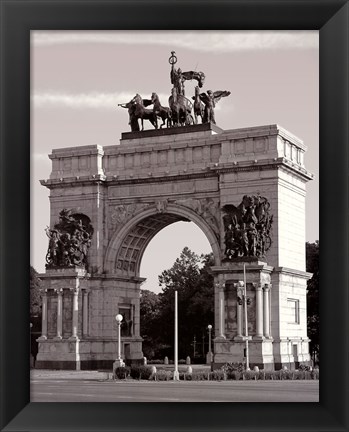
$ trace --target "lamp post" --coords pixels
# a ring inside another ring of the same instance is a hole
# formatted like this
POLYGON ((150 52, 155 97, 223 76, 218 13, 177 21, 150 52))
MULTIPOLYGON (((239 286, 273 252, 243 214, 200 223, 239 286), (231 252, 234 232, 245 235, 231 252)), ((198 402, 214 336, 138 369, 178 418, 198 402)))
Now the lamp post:
POLYGON ((212 362, 212 358, 211 341, 211 337, 212 325, 208 325, 209 339, 209 350, 207 360, 207 364, 211 364, 212 362))
POLYGON ((175 347, 174 362, 175 368, 173 378, 174 381, 179 381, 178 361, 178 293, 176 289, 175 294, 175 330, 174 334, 175 338, 175 347))
POLYGON ((247 298, 246 281, 246 276, 245 263, 244 266, 244 281, 238 281, 237 288, 237 296, 239 304, 242 304, 244 309, 245 332, 246 356, 246 370, 249 370, 249 346, 248 325, 247 306, 250 302, 250 299, 247 298))
POLYGON ((118 347, 117 358, 115 362, 114 363, 114 367, 120 367, 125 365, 121 357, 121 323, 123 319, 123 317, 121 314, 117 314, 115 318, 117 323, 118 335, 118 347))
POLYGON ((31 334, 33 325, 34 324, 30 323, 30 368, 34 367, 34 358, 31 351, 31 334))

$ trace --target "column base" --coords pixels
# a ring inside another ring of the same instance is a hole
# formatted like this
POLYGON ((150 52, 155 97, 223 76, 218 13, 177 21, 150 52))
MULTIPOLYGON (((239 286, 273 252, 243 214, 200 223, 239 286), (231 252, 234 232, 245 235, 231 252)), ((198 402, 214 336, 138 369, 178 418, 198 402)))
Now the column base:
POLYGON ((257 336, 253 336, 253 340, 260 341, 266 340, 265 339, 265 337, 261 335, 255 335, 257 336))
POLYGON ((53 340, 58 341, 62 340, 62 336, 57 336, 53 338, 53 340))
POLYGON ((47 340, 47 336, 41 336, 35 341, 39 342, 42 341, 46 341, 47 340))
POLYGON ((68 338, 68 341, 79 341, 80 339, 79 340, 78 336, 72 336, 68 338))
POLYGON ((114 372, 116 368, 121 367, 125 367, 125 362, 121 359, 116 359, 113 364, 113 370, 114 372))
POLYGON ((213 361, 213 354, 212 352, 208 352, 206 355, 206 364, 210 365, 213 361))
POLYGON ((221 341, 219 340, 223 341, 226 340, 226 336, 224 335, 221 335, 217 336, 215 339, 214 337, 214 341, 221 341))
POLYGON ((254 366, 258 366, 261 369, 270 370, 274 370, 273 342, 269 340, 265 340, 265 338, 255 339, 250 336, 247 338, 244 336, 236 336, 233 340, 219 341, 215 341, 214 349, 215 353, 214 358, 214 367, 217 368, 217 365, 221 365, 227 363, 244 363, 246 360, 246 340, 249 341, 249 362, 251 370, 254 366))

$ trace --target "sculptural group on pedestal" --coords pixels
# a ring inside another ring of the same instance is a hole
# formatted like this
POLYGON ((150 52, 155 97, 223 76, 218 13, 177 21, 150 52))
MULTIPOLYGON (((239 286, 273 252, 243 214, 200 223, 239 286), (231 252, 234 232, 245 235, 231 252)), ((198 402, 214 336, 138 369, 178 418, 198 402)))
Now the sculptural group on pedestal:
POLYGON ((80 266, 87 267, 87 253, 90 246, 93 232, 93 228, 89 222, 87 216, 78 214, 71 214, 71 210, 63 209, 59 215, 59 222, 55 224, 53 229, 46 227, 46 233, 49 238, 49 244, 46 256, 46 268, 80 266))
POLYGON ((266 198, 259 196, 251 196, 245 195, 240 204, 236 207, 232 204, 223 205, 222 211, 226 214, 222 217, 225 231, 225 257, 230 260, 235 258, 248 257, 263 258, 271 245, 271 239, 270 235, 273 220, 273 216, 269 214, 270 204, 266 198))
POLYGON ((118 104, 118 106, 128 109, 129 117, 129 124, 132 131, 144 130, 144 120, 149 120, 156 130, 158 127, 158 119, 162 120, 160 128, 165 127, 185 126, 199 123, 197 118, 201 117, 201 123, 216 123, 215 118, 214 111, 216 103, 222 98, 230 95, 229 91, 214 91, 209 90, 205 93, 200 93, 200 88, 202 88, 205 80, 205 74, 202 72, 191 71, 183 72, 180 68, 176 69, 175 66, 177 59, 173 50, 169 59, 171 66, 170 78, 172 86, 171 93, 168 101, 170 107, 165 107, 161 105, 158 95, 154 92, 149 99, 143 99, 138 93, 128 103, 118 104), (184 84, 186 80, 192 80, 194 79, 198 81, 198 86, 195 87, 195 95, 190 100, 185 95, 185 88, 184 84), (153 105, 152 109, 146 107, 151 105, 153 105), (141 130, 139 124, 139 120, 141 120, 141 130))

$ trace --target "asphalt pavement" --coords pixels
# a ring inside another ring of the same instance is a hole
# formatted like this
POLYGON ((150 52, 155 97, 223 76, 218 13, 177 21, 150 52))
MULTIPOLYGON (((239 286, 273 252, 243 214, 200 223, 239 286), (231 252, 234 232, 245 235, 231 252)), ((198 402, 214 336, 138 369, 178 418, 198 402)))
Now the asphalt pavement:
POLYGON ((213 381, 161 381, 111 380, 111 373, 100 371, 48 371, 32 370, 31 377, 31 402, 319 402, 319 381, 213 381))

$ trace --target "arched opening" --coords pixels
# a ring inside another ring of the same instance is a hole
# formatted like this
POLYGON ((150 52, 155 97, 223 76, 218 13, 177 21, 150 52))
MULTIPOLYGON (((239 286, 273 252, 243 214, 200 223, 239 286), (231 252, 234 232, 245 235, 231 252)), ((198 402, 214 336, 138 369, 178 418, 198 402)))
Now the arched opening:
POLYGON ((176 222, 182 221, 193 222, 202 230, 212 248, 215 265, 220 265, 221 259, 221 255, 219 241, 219 233, 215 224, 210 219, 205 218, 194 210, 180 205, 170 204, 166 206, 166 211, 156 206, 138 212, 114 234, 109 244, 104 263, 104 267, 107 274, 113 274, 122 275, 128 277, 140 277, 140 267, 143 255, 147 246, 154 237, 158 233, 164 228, 176 222))
MULTIPOLYGON (((179 356, 183 363, 189 355, 192 362, 205 363, 209 347, 208 325, 214 326, 214 288, 213 275, 208 273, 210 266, 220 264, 220 252, 218 235, 207 220, 193 210, 180 206, 168 205, 165 212, 155 208, 149 209, 133 216, 114 236, 108 249, 105 264, 107 272, 123 279, 124 286, 128 285, 134 293, 138 292, 138 299, 132 298, 130 307, 138 300, 134 317, 135 329, 134 333, 130 332, 126 336, 135 336, 143 339, 143 352, 148 359, 164 359, 164 355, 173 360, 174 308, 174 290, 178 290, 179 316, 179 356), (176 286, 169 284, 146 298, 148 310, 143 311, 142 295, 146 291, 153 291, 158 286, 156 279, 165 270, 170 269, 185 247, 187 247, 188 260, 192 262, 194 276, 189 283, 179 282, 176 286), (200 250, 195 247, 195 242, 187 241, 193 233, 205 248, 200 250), (172 260, 168 265, 161 266, 161 259, 172 254, 172 260), (202 254, 210 255, 210 262, 196 259, 202 254), (175 256, 171 250, 171 242, 176 238, 175 256), (151 279, 148 284, 144 281, 150 273, 151 279)), ((125 314, 125 322, 130 322, 131 312, 126 311, 127 307, 124 303, 119 308, 118 313, 125 314)))
POLYGON ((189 356, 191 363, 205 363, 209 347, 208 325, 214 322, 214 292, 213 277, 210 271, 210 266, 212 262, 212 249, 207 237, 195 223, 177 222, 165 228, 154 237, 147 247, 143 256, 140 274, 147 279, 141 286, 140 299, 140 335, 143 339, 142 350, 147 359, 156 363, 163 361, 166 356, 173 361, 174 347, 174 290, 178 292, 179 319, 178 323, 179 345, 179 363, 184 363, 189 356))
POLYGON ((143 255, 140 268, 140 275, 146 279, 140 288, 151 291, 157 294, 162 291, 159 285, 158 276, 165 270, 171 268, 175 261, 180 255, 184 247, 188 247, 192 251, 198 254, 208 254, 212 253, 212 248, 206 236, 198 226, 191 222, 177 222, 162 229, 150 242, 147 246, 143 255))

